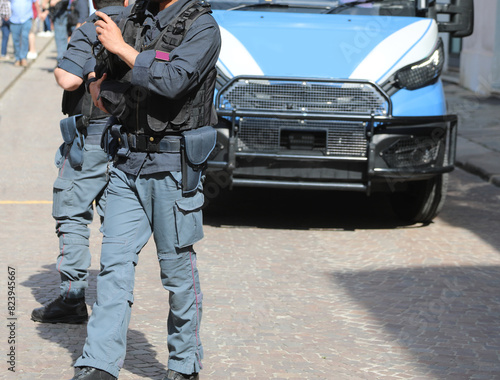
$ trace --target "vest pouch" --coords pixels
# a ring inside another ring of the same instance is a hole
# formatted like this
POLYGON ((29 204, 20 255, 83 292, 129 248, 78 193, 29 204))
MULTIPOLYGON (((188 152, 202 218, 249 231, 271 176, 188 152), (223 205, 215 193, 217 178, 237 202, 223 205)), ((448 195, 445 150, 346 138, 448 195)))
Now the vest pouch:
POLYGON ((202 173, 209 156, 215 147, 217 136, 216 130, 210 126, 206 126, 200 128, 183 132, 182 135, 181 145, 182 153, 181 157, 182 161, 182 186, 183 196, 188 196, 192 195, 196 192, 200 182, 202 173))
POLYGON ((73 91, 68 91, 64 90, 63 93, 61 108, 62 106, 62 113, 71 116, 76 115, 82 113, 82 109, 83 99, 86 93, 85 84, 82 83, 79 88, 73 91))
POLYGON ((168 129, 175 131, 184 130, 191 127, 186 124, 189 120, 192 101, 191 98, 187 103, 185 98, 178 100, 171 100, 156 94, 152 94, 146 99, 147 118, 147 122, 150 129, 155 132, 162 132, 168 129))

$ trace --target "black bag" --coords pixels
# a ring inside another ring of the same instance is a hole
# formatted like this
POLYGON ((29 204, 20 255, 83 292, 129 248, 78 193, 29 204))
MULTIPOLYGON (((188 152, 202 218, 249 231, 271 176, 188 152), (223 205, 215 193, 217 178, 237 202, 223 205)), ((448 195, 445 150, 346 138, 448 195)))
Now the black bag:
POLYGON ((69 4, 69 0, 60 0, 59 2, 54 5, 56 6, 50 7, 49 8, 49 15, 52 20, 53 20, 62 14, 67 10, 69 4))

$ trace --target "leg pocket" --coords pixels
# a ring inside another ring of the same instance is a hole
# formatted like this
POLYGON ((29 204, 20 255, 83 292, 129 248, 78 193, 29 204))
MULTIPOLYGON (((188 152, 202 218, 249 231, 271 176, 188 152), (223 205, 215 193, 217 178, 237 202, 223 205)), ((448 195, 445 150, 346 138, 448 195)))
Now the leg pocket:
POLYGON ((54 218, 63 218, 68 216, 68 210, 72 205, 73 181, 59 177, 58 177, 54 183, 53 190, 53 209, 52 213, 54 218))
POLYGON ((181 198, 175 202, 174 211, 176 230, 176 243, 175 245, 178 249, 192 245, 203 238, 202 208, 204 201, 204 197, 203 193, 199 192, 194 195, 195 196, 181 198))

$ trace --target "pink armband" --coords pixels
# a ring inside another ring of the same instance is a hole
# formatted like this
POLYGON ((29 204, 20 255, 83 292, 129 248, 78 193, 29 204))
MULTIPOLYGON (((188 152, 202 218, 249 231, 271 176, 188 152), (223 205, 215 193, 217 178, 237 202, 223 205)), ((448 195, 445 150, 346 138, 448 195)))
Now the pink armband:
POLYGON ((159 60, 168 61, 170 60, 169 53, 157 50, 156 53, 155 58, 159 60))

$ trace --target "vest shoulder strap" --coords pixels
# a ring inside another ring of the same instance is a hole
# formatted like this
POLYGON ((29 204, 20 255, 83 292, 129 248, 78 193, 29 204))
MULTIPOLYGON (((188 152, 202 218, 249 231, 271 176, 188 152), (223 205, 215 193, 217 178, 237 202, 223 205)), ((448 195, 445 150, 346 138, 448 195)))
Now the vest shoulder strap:
POLYGON ((159 41, 163 40, 168 46, 170 50, 180 45, 185 35, 191 26, 198 18, 204 14, 211 13, 211 8, 208 2, 196 0, 188 3, 179 13, 162 31, 149 45, 144 48, 144 50, 149 50, 155 48, 159 41))

